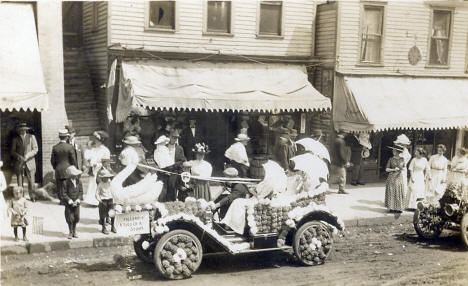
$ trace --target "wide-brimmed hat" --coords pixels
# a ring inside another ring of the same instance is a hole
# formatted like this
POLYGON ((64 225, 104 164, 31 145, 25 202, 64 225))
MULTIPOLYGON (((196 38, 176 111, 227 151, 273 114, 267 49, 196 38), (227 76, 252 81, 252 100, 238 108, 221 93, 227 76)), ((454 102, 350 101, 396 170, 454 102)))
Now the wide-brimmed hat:
POLYGON ((178 130, 177 129, 173 129, 172 131, 171 129, 170 136, 171 137, 175 137, 179 138, 180 136, 180 134, 178 130))
POLYGON ((238 174, 239 174, 237 169, 233 167, 228 167, 230 168, 225 169, 223 172, 224 175, 228 177, 232 177, 233 178, 238 176, 238 174))
POLYGON ((169 138, 164 135, 161 135, 161 137, 160 135, 154 143, 155 145, 160 144, 167 144, 169 142, 169 138))
POLYGON ((67 177, 68 176, 77 176, 82 174, 82 171, 78 169, 73 165, 69 166, 66 170, 67 177))
POLYGON ((193 149, 192 150, 193 152, 202 154, 206 154, 210 152, 208 145, 207 145, 204 143, 196 143, 193 149))
POLYGON ((248 135, 243 133, 239 133, 235 139, 234 140, 239 142, 240 141, 248 141, 250 140, 250 136, 249 138, 248 135))
POLYGON ((108 170, 106 168, 102 168, 98 173, 98 177, 105 178, 115 177, 114 176, 114 174, 113 174, 108 170))
POLYGON ((24 122, 22 122, 18 124, 17 127, 18 130, 25 129, 27 130, 32 129, 24 122))
POLYGON ((387 147, 393 150, 400 151, 398 152, 402 152, 405 150, 403 148, 396 146, 398 147, 389 146, 387 147))
POLYGON ((69 131, 66 129, 59 129, 58 132, 59 137, 62 137, 69 136, 69 131))
POLYGON ((129 136, 125 137, 122 141, 124 141, 122 142, 128 145, 134 145, 141 144, 141 141, 135 136, 129 136))
POLYGON ((402 134, 397 137, 397 138, 393 143, 396 145, 410 145, 411 143, 411 142, 407 136, 403 134, 402 134))
POLYGON ((66 128, 70 134, 72 133, 76 133, 76 129, 74 127, 70 126, 66 125, 68 126, 65 126, 65 130, 66 128))
POLYGON ((104 142, 109 136, 107 132, 103 131, 99 130, 101 131, 94 131, 92 135, 95 138, 102 142, 104 142))

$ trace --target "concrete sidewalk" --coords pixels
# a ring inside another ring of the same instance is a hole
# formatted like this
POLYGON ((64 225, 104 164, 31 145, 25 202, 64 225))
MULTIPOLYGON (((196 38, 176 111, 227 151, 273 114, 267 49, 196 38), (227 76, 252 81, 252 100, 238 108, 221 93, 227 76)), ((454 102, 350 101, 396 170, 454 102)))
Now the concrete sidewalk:
MULTIPOLYGON (((67 239, 68 228, 64 218, 64 207, 55 203, 42 201, 30 204, 29 214, 30 222, 27 231, 29 242, 15 242, 12 227, 7 223, 1 226, 1 253, 5 255, 12 254, 45 252, 72 248, 91 247, 116 246, 131 243, 130 238, 114 234, 105 235, 101 233, 101 227, 98 223, 99 216, 97 207, 81 206, 81 219, 77 226, 77 232, 80 238, 67 239), (40 228, 39 220, 43 220, 42 227, 42 235, 40 228)), ((327 206, 338 215, 345 223, 346 227, 367 225, 386 224, 395 222, 404 223, 411 221, 412 213, 405 212, 400 215, 389 214, 384 206, 385 186, 381 183, 356 187, 348 186, 348 195, 337 194, 337 189, 332 187, 326 199, 327 206)), ((220 187, 212 187, 213 197, 217 197, 221 191, 220 187)), ((21 238, 21 230, 18 230, 21 238)))

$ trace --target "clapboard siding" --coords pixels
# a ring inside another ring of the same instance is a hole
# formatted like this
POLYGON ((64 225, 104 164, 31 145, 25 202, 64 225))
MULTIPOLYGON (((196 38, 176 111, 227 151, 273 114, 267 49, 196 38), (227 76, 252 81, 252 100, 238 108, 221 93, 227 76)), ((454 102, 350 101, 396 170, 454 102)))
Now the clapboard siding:
POLYGON ((108 2, 98 2, 98 24, 97 29, 93 30, 92 24, 93 8, 93 2, 83 2, 83 44, 86 52, 86 56, 94 90, 96 95, 96 101, 99 118, 102 126, 105 126, 107 120, 105 112, 106 110, 106 100, 105 89, 101 87, 107 82, 108 56, 108 2))
POLYGON ((338 71, 346 73, 385 74, 442 76, 466 76, 465 69, 466 63, 468 24, 468 7, 453 7, 454 11, 453 27, 449 58, 450 63, 449 68, 431 68, 426 66, 428 61, 428 38, 430 34, 431 6, 421 1, 388 1, 385 5, 385 16, 383 58, 383 67, 365 67, 358 65, 360 44, 359 39, 360 12, 362 1, 341 1, 339 5, 340 24, 339 47, 339 64, 338 71), (418 47, 422 56, 420 62, 414 66, 410 65, 408 59, 408 52, 414 45, 418 47))
POLYGON ((335 59, 336 55, 336 44, 337 22, 337 3, 327 3, 325 4, 321 4, 317 6, 316 19, 315 46, 315 56, 319 57, 323 59, 335 59))
POLYGON ((174 33, 148 31, 144 30, 145 10, 145 2, 125 2, 115 1, 109 2, 110 8, 109 26, 111 38, 109 44, 120 44, 130 49, 143 48, 149 50, 169 52, 192 52, 208 53, 218 51, 227 54, 283 56, 311 56, 313 48, 313 26, 315 15, 315 2, 308 0, 284 1, 284 30, 282 39, 261 39, 256 37, 257 23, 257 11, 258 3, 254 1, 233 1, 233 37, 203 35, 203 1, 177 1, 177 12, 178 30, 174 33))
POLYGON ((107 51, 108 37, 108 22, 107 20, 108 2, 98 2, 98 25, 97 29, 93 31, 92 23, 93 3, 91 2, 83 2, 83 32, 84 46, 86 50, 86 54, 90 71, 93 79, 93 84, 97 89, 106 82, 107 74, 108 55, 107 51))

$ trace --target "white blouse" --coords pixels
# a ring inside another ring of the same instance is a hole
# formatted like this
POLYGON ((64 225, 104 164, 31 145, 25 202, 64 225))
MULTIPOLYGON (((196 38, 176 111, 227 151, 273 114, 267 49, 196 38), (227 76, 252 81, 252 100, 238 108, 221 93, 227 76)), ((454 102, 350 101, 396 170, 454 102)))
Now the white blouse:
POLYGON ((210 163, 204 160, 199 161, 197 160, 193 160, 186 162, 186 166, 187 165, 191 166, 191 174, 195 176, 198 176, 202 178, 207 178, 211 177, 212 171, 212 167, 210 163))

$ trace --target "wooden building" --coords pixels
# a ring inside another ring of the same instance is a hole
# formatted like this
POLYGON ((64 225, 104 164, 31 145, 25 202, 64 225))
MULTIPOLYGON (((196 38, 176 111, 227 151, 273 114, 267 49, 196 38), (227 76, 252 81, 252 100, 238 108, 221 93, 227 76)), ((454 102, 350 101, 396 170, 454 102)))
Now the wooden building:
MULTIPOLYGON (((94 87, 98 92, 98 107, 102 120, 109 120, 105 113, 107 104, 112 104, 112 118, 111 129, 120 129, 122 124, 115 124, 116 119, 122 121, 119 111, 119 81, 122 77, 121 69, 124 65, 129 68, 139 61, 148 63, 156 69, 167 68, 171 70, 194 68, 198 64, 203 71, 212 70, 214 79, 217 71, 227 74, 236 72, 221 69, 233 64, 240 69, 244 68, 254 73, 251 82, 255 82, 255 68, 259 74, 280 64, 301 72, 295 74, 310 79, 310 68, 318 63, 314 58, 314 23, 316 7, 315 2, 306 0, 280 1, 183 1, 133 1, 83 2, 83 42, 94 87), (117 79, 109 85, 109 77, 117 79), (114 82, 117 89, 112 89, 114 82)), ((197 110, 201 112, 203 121, 211 126, 207 141, 215 145, 219 144, 217 153, 212 157, 221 157, 227 144, 231 143, 232 137, 224 126, 228 126, 233 119, 239 119, 239 111, 265 111, 270 114, 289 113, 301 110, 307 117, 296 112, 295 128, 305 134, 312 128, 328 127, 330 120, 330 113, 325 112, 328 100, 315 91, 317 98, 310 94, 309 107, 297 105, 293 108, 284 108, 262 107, 248 106, 248 101, 237 99, 245 106, 233 108, 214 104, 212 108, 206 108, 191 100, 179 101, 185 104, 171 105, 171 100, 166 100, 161 97, 158 104, 147 104, 137 97, 132 101, 148 108, 171 110, 197 110), (313 105, 316 98, 326 105, 313 105), (301 118, 307 121, 306 127, 301 125, 301 118)), ((167 98, 176 97, 172 94, 167 94, 167 98)), ((252 101, 259 95, 252 95, 252 101)), ((266 87, 261 87, 259 91, 264 91, 266 87)), ((308 82, 308 88, 314 89, 308 82)))
POLYGON ((325 94, 333 94, 333 119, 335 129, 342 129, 352 132, 371 132, 373 150, 371 157, 365 160, 366 174, 369 179, 378 179, 391 153, 387 146, 391 145, 398 134, 405 133, 412 141, 414 146, 424 146, 430 155, 434 153, 436 144, 444 144, 447 148, 446 157, 454 156, 455 148, 461 146, 468 147, 468 141, 464 130, 468 125, 468 97, 466 93, 468 85, 468 4, 463 1, 356 1, 329 1, 317 5, 315 41, 315 56, 321 59, 322 65, 315 70, 315 86, 325 94))

